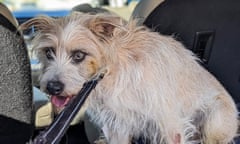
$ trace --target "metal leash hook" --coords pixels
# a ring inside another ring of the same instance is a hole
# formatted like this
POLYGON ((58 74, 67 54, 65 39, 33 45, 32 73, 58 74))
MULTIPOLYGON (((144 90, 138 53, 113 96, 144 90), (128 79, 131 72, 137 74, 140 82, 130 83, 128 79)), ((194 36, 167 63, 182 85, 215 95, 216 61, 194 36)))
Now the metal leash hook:
POLYGON ((83 84, 83 86, 79 93, 75 96, 75 98, 70 101, 70 102, 64 109, 54 120, 48 128, 47 128, 43 131, 41 131, 39 135, 35 137, 35 138, 32 143, 33 144, 58 144, 66 132, 69 127, 71 122, 78 112, 84 103, 86 99, 90 93, 95 87, 99 81, 103 78, 106 71, 102 71, 96 75, 91 79, 83 84))

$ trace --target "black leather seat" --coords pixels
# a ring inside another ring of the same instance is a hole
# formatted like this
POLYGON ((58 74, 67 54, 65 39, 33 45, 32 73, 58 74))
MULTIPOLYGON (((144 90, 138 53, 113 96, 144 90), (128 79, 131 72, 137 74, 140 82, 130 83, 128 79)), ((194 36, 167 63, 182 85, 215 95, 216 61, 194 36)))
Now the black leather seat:
MULTIPOLYGON (((201 64, 219 80, 232 96, 240 111, 240 42, 239 38, 240 30, 240 1, 236 0, 185 0, 177 1, 179 0, 158 0, 156 1, 142 0, 136 7, 131 17, 140 19, 139 25, 144 25, 164 35, 171 35, 184 44, 187 48, 191 50, 202 60, 201 64)), ((236 138, 235 143, 240 143, 240 138, 236 138)))
POLYGON ((31 77, 30 64, 28 56, 26 47, 22 36, 17 30, 17 22, 8 9, 4 5, 0 3, 0 67, 0 143, 5 144, 24 144, 29 141, 31 137, 33 132, 32 99, 32 88, 31 77))
POLYGON ((202 65, 209 71, 215 75, 218 80, 222 83, 234 99, 238 106, 240 103, 240 43, 239 37, 240 29, 240 1, 236 0, 195 0, 183 0, 179 1, 175 0, 162 0, 154 1, 142 0, 137 6, 133 13, 133 17, 140 18, 140 24, 143 24, 164 35, 171 35, 181 42, 189 49, 196 53, 202 61, 202 65))

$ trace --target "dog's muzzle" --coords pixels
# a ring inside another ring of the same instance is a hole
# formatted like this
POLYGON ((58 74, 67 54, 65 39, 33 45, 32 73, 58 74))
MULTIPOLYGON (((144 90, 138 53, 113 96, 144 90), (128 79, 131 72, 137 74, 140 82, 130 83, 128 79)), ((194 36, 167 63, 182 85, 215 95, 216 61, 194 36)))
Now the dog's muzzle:
POLYGON ((95 88, 97 84, 104 76, 107 72, 107 70, 105 69, 101 69, 100 71, 89 80, 84 83, 82 88, 72 101, 68 104, 64 110, 58 115, 50 126, 43 131, 37 136, 35 138, 33 142, 33 144, 58 144, 63 136, 64 134, 67 130, 71 122, 84 103, 91 91, 95 88))

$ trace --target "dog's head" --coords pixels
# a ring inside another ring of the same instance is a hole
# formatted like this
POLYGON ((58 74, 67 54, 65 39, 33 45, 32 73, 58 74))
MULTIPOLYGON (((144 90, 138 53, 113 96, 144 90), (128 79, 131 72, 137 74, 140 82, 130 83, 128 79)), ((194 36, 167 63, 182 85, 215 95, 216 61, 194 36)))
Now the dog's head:
POLYGON ((78 13, 74 13, 70 15, 62 18, 55 19, 45 16, 40 16, 30 20, 20 26, 21 29, 27 29, 33 25, 37 32, 33 42, 33 48, 36 53, 39 60, 42 65, 42 74, 40 77, 40 88, 51 96, 51 101, 57 109, 62 109, 69 101, 73 97, 78 93, 81 88, 83 83, 97 73, 100 69, 105 68, 114 56, 114 50, 110 48, 116 27, 123 29, 125 21, 115 16, 107 14, 99 15, 94 15, 78 13))

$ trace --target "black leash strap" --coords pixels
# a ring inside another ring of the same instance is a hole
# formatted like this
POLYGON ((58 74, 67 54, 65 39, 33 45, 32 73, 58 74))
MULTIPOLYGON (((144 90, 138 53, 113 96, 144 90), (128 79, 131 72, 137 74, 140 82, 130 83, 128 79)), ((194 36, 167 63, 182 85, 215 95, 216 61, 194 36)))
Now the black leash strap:
POLYGON ((102 73, 94 77, 90 80, 84 83, 82 88, 78 94, 75 97, 64 109, 54 120, 51 124, 47 129, 43 131, 34 139, 33 144, 58 144, 68 129, 71 122, 75 116, 77 114, 84 103, 86 99, 92 90, 94 89, 100 79, 101 80, 104 76, 104 74, 102 73))

